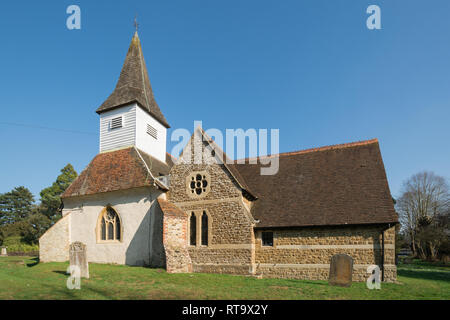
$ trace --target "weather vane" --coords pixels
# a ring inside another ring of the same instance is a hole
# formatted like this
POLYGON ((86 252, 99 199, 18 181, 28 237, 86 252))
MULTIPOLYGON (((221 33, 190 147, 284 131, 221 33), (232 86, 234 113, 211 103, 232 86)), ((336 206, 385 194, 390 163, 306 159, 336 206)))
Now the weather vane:
POLYGON ((137 15, 135 15, 134 21, 134 25, 137 33, 139 25, 137 22, 137 15))

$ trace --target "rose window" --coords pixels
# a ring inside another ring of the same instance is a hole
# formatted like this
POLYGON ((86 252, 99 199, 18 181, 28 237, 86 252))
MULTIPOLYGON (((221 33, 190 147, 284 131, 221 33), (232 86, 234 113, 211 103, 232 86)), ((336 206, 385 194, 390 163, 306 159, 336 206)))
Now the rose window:
POLYGON ((203 193, 207 192, 208 188, 208 180, 205 174, 202 174, 198 173, 192 176, 191 175, 191 180, 189 184, 190 190, 192 194, 200 195, 203 193))

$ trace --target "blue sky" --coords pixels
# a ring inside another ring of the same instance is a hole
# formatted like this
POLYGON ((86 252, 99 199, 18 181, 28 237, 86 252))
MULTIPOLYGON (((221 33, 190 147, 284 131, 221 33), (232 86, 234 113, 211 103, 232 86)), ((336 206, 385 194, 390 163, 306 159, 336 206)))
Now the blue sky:
POLYGON ((0 6, 0 90, 2 155, 0 159, 0 193, 23 184, 35 194, 53 182, 63 166, 70 162, 79 173, 98 152, 98 116, 94 111, 113 90, 134 31, 133 20, 136 13, 140 24, 140 36, 156 99, 172 128, 192 128, 194 120, 202 120, 204 128, 280 128, 280 152, 378 138, 392 193, 397 198, 403 180, 422 170, 429 170, 449 178, 450 142, 450 32, 450 1, 401 0, 391 1, 370 0, 246 1, 189 0, 149 1, 3 1, 0 6), (71 3, 81 7, 82 30, 68 30, 66 9, 71 3), (380 5, 382 30, 368 30, 366 8, 371 4, 380 5), (13 126, 4 122, 37 126, 13 126), (37 127, 63 129, 57 131, 37 127))

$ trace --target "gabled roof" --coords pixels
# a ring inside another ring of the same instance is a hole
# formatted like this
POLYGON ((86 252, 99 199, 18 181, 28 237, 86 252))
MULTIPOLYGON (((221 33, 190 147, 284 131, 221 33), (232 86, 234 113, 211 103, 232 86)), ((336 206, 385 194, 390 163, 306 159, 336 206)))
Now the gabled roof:
POLYGON ((248 164, 234 164, 234 166, 260 198, 254 202, 252 209, 252 216, 259 221, 256 228, 274 227, 317 226, 397 223, 398 218, 394 208, 377 139, 366 141, 279 154, 279 172, 274 175, 260 175, 261 164, 248 164))
POLYGON ((133 37, 116 86, 113 92, 101 106, 95 111, 99 114, 103 112, 117 108, 121 106, 135 102, 168 129, 170 127, 155 100, 150 82, 147 69, 143 55, 140 40, 136 31, 133 37))
POLYGON ((230 173, 234 178, 240 187, 252 197, 252 198, 257 199, 257 196, 250 188, 243 177, 238 170, 234 167, 233 162, 221 148, 217 144, 214 140, 207 135, 203 128, 199 128, 205 140, 211 147, 216 153, 218 155, 222 154, 222 160, 225 167, 230 173))
MULTIPOLYGON (((189 140, 188 145, 195 136, 195 132, 199 131, 202 137, 203 141, 207 143, 211 148, 211 149, 215 151, 215 157, 219 159, 223 163, 224 167, 231 175, 242 190, 245 196, 251 198, 249 199, 254 200, 258 198, 256 193, 250 188, 238 170, 234 167, 233 162, 226 154, 208 134, 199 126, 195 130, 191 137, 190 142, 189 140)), ((187 148, 185 148, 182 152, 187 148)))
POLYGON ((66 190, 61 197, 64 198, 94 194, 146 186, 158 185, 162 189, 167 188, 157 179, 152 179, 162 175, 167 175, 172 165, 171 156, 167 153, 168 163, 164 163, 134 147, 122 149, 98 154, 66 190))

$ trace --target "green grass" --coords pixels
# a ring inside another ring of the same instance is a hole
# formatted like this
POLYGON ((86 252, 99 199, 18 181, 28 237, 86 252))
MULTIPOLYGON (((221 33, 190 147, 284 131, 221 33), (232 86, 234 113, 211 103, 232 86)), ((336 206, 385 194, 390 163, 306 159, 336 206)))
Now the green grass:
POLYGON ((81 290, 70 290, 66 288, 67 275, 65 273, 69 263, 37 263, 37 258, 21 257, 0 257, 0 299, 450 299, 450 267, 416 262, 412 264, 399 266, 397 284, 382 284, 381 290, 368 290, 364 283, 353 283, 350 288, 330 287, 326 281, 315 281, 280 279, 257 279, 250 277, 214 274, 168 274, 162 269, 158 269, 113 265, 90 264, 90 279, 82 279, 81 290))

